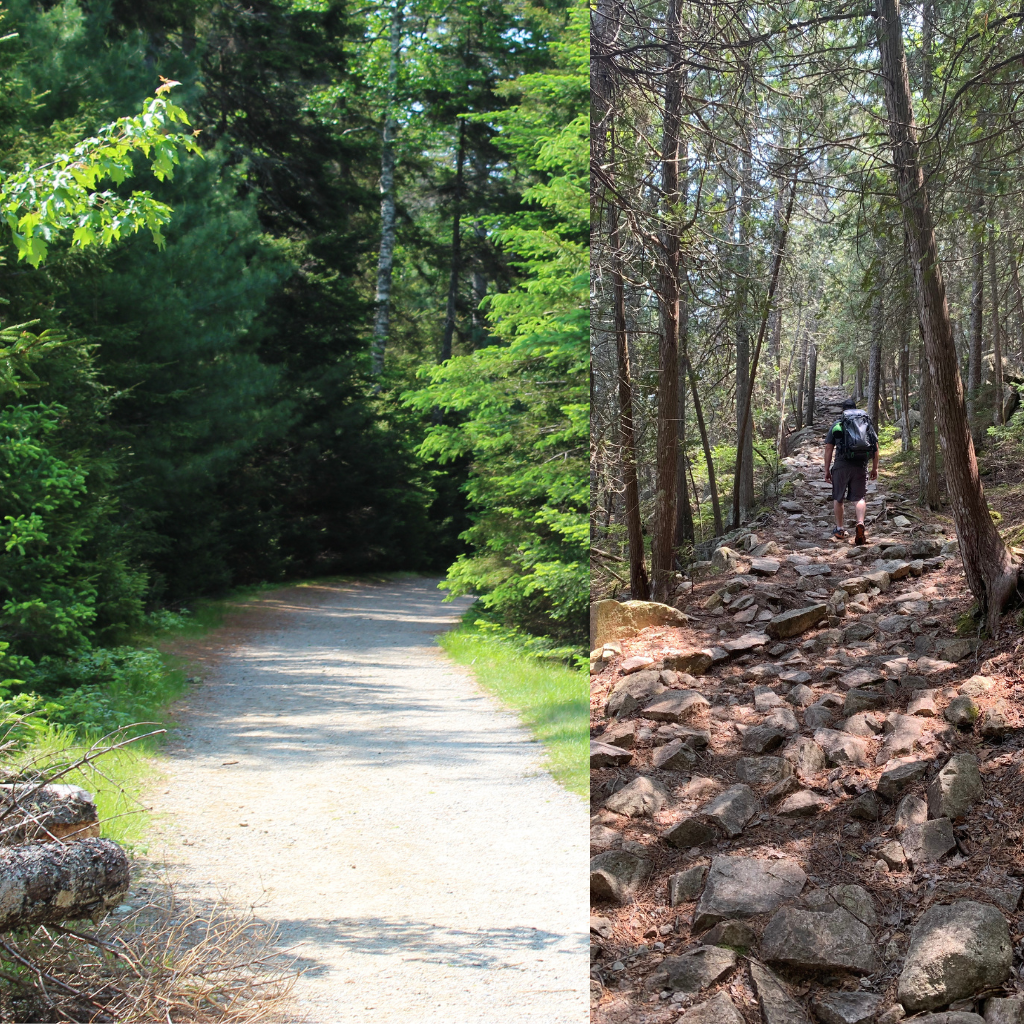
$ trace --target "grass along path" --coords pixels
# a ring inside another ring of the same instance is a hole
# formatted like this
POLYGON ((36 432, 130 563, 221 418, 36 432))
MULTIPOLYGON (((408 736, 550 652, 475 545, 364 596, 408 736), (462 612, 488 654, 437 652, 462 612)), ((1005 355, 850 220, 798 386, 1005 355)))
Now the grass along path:
POLYGON ((583 672, 517 652, 507 641, 492 639, 470 624, 438 636, 439 644, 456 663, 468 667, 481 686, 517 713, 522 721, 545 747, 548 765, 554 778, 580 797, 589 795, 589 717, 588 678, 583 672))

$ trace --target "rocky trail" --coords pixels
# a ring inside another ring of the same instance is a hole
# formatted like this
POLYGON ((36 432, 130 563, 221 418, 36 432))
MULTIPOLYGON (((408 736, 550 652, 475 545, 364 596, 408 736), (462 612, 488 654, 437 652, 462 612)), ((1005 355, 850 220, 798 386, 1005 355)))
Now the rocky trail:
POLYGON ((950 517, 928 513, 887 488, 885 468, 868 492, 868 546, 832 542, 831 488, 823 480, 821 436, 838 414, 841 389, 819 388, 817 425, 794 438, 778 507, 729 537, 677 587, 675 606, 600 602, 592 613, 597 645, 592 658, 591 997, 594 1024, 891 1024, 907 1018, 926 1024, 1024 1024, 1024 933, 1021 805, 1024 800, 1024 732, 1018 711, 1024 688, 1019 651, 963 632, 970 603, 950 517))
POLYGON ((583 804, 555 782, 542 765, 542 750, 520 723, 439 650, 433 637, 456 624, 465 602, 445 605, 436 580, 414 579, 287 588, 250 603, 240 618, 178 652, 201 666, 204 681, 177 710, 181 728, 168 747, 164 779, 152 798, 155 822, 149 857, 165 866, 179 893, 198 909, 221 902, 276 928, 278 946, 301 970, 287 1022, 306 1024, 379 1021, 391 1024, 499 1024, 511 1020, 544 1024, 580 1024, 588 1014, 584 987, 583 804))

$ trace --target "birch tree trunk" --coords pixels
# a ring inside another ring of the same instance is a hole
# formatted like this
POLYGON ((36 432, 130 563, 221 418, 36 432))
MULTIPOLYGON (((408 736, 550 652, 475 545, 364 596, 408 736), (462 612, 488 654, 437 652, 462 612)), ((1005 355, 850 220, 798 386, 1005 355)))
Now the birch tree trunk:
POLYGON ((997 633, 1000 616, 1018 586, 1018 569, 991 519, 981 483, 963 393, 931 211, 921 165, 897 0, 878 0, 877 35, 897 190, 907 229, 927 361, 936 403, 937 420, 943 444, 945 475, 967 581, 993 636, 997 633))
POLYGON ((399 124, 395 112, 403 17, 403 5, 397 2, 392 10, 389 39, 390 49, 388 79, 388 105, 382 137, 380 181, 381 203, 381 239, 378 259, 374 326, 371 353, 371 369, 373 374, 382 374, 390 324, 390 307, 396 234, 395 169, 395 145, 399 124))

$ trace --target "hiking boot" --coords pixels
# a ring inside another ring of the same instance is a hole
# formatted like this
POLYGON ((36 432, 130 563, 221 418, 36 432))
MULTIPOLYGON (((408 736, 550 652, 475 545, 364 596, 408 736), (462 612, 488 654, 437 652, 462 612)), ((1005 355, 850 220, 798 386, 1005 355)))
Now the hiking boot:
POLYGON ((832 536, 833 540, 842 540, 847 538, 848 534, 846 530, 842 527, 838 527, 833 531, 832 536))
POLYGON ((855 545, 866 545, 866 531, 863 523, 857 523, 856 528, 855 545))

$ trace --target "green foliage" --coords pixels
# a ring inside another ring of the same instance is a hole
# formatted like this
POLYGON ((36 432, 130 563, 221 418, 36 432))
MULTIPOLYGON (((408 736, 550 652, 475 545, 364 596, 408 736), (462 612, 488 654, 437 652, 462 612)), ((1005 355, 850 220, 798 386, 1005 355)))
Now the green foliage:
POLYGON ((110 190, 96 191, 100 183, 107 180, 119 185, 135 173, 133 157, 141 153, 149 162, 151 172, 161 181, 172 177, 181 149, 195 153, 199 150, 194 137, 171 131, 176 124, 189 124, 184 110, 160 95, 146 101, 138 117, 124 117, 103 127, 96 136, 85 139, 68 152, 57 154, 50 163, 0 176, 0 210, 21 259, 36 267, 46 258, 50 244, 59 233, 72 230, 72 247, 108 245, 120 238, 148 227, 157 245, 162 245, 161 228, 170 221, 171 209, 143 190, 125 198, 110 190))
POLYGON ((469 454, 473 461, 466 489, 474 522, 462 535, 473 549, 454 562, 443 585, 455 594, 478 592, 484 607, 506 624, 565 638, 583 636, 588 602, 587 515, 589 489, 585 467, 589 427, 587 393, 589 177, 585 154, 586 116, 581 113, 586 95, 587 24, 583 7, 576 8, 558 52, 559 67, 549 72, 521 76, 512 86, 521 99, 513 109, 487 117, 502 128, 501 145, 529 165, 536 179, 523 195, 531 204, 520 213, 494 222, 495 235, 526 278, 521 285, 488 301, 489 323, 500 343, 454 359, 428 372, 430 386, 407 395, 408 403, 424 412, 439 407, 448 418, 430 430, 419 451, 443 463, 469 454))

